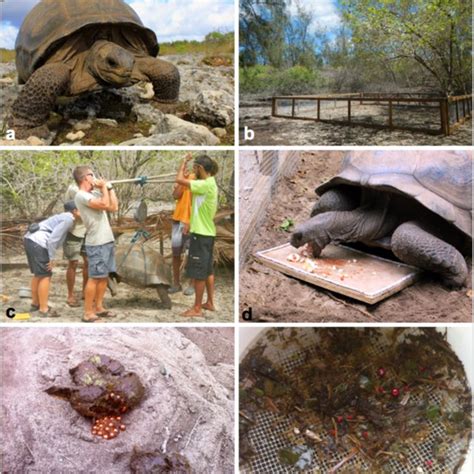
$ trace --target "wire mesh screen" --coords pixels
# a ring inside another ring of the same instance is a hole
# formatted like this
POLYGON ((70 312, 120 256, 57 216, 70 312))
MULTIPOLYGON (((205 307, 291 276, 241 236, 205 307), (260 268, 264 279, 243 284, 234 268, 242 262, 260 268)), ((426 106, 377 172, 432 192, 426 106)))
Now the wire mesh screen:
MULTIPOLYGON (((301 428, 301 420, 297 421, 299 409, 296 405, 286 412, 276 410, 272 402, 269 409, 254 411, 254 420, 244 435, 241 424, 240 435, 245 437, 253 452, 252 456, 241 463, 240 473, 284 473, 309 472, 313 473, 356 472, 389 472, 407 474, 418 472, 428 472, 438 474, 457 471, 465 458, 470 436, 453 436, 448 425, 434 418, 423 425, 423 433, 418 433, 419 439, 408 443, 401 456, 396 452, 394 445, 381 454, 383 462, 374 463, 374 459, 364 451, 364 441, 360 443, 359 448, 334 437, 316 417, 309 416, 306 410, 302 416, 306 417, 306 433, 301 428), (299 462, 293 466, 282 461, 281 452, 292 448, 299 462)), ((243 373, 242 366, 248 367, 257 364, 252 358, 258 352, 262 360, 271 361, 270 367, 263 369, 270 378, 274 369, 283 375, 290 386, 299 387, 309 382, 301 379, 308 374, 300 369, 311 360, 317 360, 322 332, 329 329, 301 328, 286 328, 266 331, 241 364, 241 386, 249 388, 249 379, 243 373)), ((435 384, 429 385, 423 399, 416 393, 407 396, 412 407, 428 402, 428 406, 441 406, 443 413, 457 413, 466 409, 466 392, 470 399, 471 393, 465 378, 456 379, 451 371, 454 378, 450 383, 450 390, 441 389, 435 384)), ((375 360, 384 354, 393 343, 393 332, 378 330, 376 337, 370 337, 370 345, 365 353, 367 360, 375 360)), ((408 337, 422 334, 422 330, 414 328, 406 330, 398 337, 397 344, 406 343, 408 337)), ((336 365, 333 370, 343 371, 342 376, 350 380, 350 370, 336 365)), ((246 402, 241 400, 240 405, 241 414, 246 412, 246 402)), ((351 337, 350 331, 359 331, 348 327, 346 334, 351 337)), ((388 373, 386 383, 391 384, 391 378, 388 373)), ((453 351, 452 356, 460 363, 453 351)))

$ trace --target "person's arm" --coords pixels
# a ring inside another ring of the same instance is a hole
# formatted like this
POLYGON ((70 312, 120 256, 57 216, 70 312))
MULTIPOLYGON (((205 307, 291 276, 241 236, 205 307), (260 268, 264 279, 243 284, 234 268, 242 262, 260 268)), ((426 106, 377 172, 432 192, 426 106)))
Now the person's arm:
POLYGON ((113 212, 117 212, 118 210, 118 199, 114 189, 111 187, 109 190, 108 188, 110 200, 110 207, 108 210, 108 211, 113 212))
POLYGON ((181 198, 183 194, 185 188, 181 185, 180 184, 176 184, 174 188, 172 193, 172 197, 177 200, 181 198))
POLYGON ((97 180, 96 187, 100 189, 102 196, 99 198, 92 198, 87 202, 87 206, 93 209, 102 210, 113 212, 118 211, 118 202, 117 198, 113 189, 110 191, 108 190, 106 180, 97 180))
POLYGON ((48 253, 50 261, 48 266, 50 270, 53 265, 53 261, 57 250, 61 247, 65 239, 67 234, 74 224, 74 219, 71 214, 71 218, 67 217, 54 228, 48 240, 47 245, 48 253))
POLYGON ((185 172, 187 164, 191 159, 192 161, 192 157, 191 153, 188 153, 185 157, 178 170, 178 173, 176 179, 176 183, 183 186, 187 188, 191 188, 190 187, 191 180, 187 179, 185 175, 185 172))

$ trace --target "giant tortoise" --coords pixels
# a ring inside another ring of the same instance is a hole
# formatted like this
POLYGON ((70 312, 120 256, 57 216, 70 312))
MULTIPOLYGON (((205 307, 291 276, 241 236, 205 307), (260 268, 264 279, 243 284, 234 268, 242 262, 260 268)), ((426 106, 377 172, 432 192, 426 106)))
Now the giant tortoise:
POLYGON ((155 33, 144 26, 135 11, 122 0, 42 0, 27 15, 20 29, 16 42, 16 61, 19 83, 25 85, 13 105, 11 127, 15 130, 17 139, 34 135, 43 137, 49 134, 46 123, 57 97, 63 95, 72 96, 106 87, 116 88, 127 87, 141 80, 152 82, 157 102, 174 102, 178 99, 180 76, 175 66, 156 57, 159 47, 155 33))
POLYGON ((132 286, 140 288, 156 288, 159 297, 161 301, 156 303, 156 307, 160 309, 172 309, 172 303, 168 293, 171 282, 171 269, 170 265, 166 263, 164 257, 156 250, 145 242, 137 242, 123 243, 120 239, 115 249, 115 255, 117 271, 112 278, 109 278, 109 287, 112 293, 115 294, 115 282, 125 282, 132 286))
POLYGON ((438 274, 448 287, 461 287, 466 281, 469 272, 463 254, 470 254, 472 241, 472 154, 460 151, 364 151, 350 153, 344 159, 340 173, 315 190, 321 197, 312 210, 310 219, 297 226, 291 237, 291 244, 298 248, 307 242, 311 246, 315 257, 319 256, 323 248, 330 243, 358 242, 390 249, 401 261, 438 274))

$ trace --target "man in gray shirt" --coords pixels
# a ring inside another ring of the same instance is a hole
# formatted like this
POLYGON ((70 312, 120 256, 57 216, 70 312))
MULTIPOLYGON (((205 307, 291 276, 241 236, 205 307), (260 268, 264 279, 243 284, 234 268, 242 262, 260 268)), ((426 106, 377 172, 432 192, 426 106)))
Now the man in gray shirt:
POLYGON ((55 317, 59 316, 48 304, 49 291, 52 274, 53 262, 57 251, 61 246, 68 232, 73 226, 75 221, 79 216, 79 212, 74 201, 67 201, 64 206, 65 212, 60 214, 54 215, 38 224, 31 225, 28 232, 24 237, 24 245, 30 270, 33 275, 31 286, 32 294, 32 300, 31 311, 39 311, 39 315, 45 317, 55 317))
POLYGON ((88 279, 85 290, 84 322, 92 322, 99 321, 101 317, 112 317, 116 315, 104 308, 103 301, 107 285, 109 273, 116 272, 114 250, 114 236, 107 215, 107 211, 114 212, 118 210, 118 201, 111 184, 102 179, 96 179, 90 167, 86 166, 80 166, 74 169, 73 175, 79 189, 75 197, 75 202, 81 214, 82 220, 86 228, 85 247, 88 260, 88 279))

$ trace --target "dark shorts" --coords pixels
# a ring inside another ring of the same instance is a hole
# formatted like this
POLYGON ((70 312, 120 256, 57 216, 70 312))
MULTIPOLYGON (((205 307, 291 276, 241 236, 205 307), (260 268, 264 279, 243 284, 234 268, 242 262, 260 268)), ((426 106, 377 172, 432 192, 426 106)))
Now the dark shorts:
POLYGON ((213 251, 215 238, 210 236, 204 236, 196 234, 191 234, 190 241, 189 256, 186 269, 186 274, 188 278, 200 280, 206 280, 208 276, 213 275, 213 251))
POLYGON ((183 234, 184 226, 183 222, 175 221, 173 219, 172 226, 172 234, 171 238, 172 250, 172 256, 180 256, 189 246, 190 234, 183 234))
POLYGON ((81 255, 85 256, 85 247, 84 243, 85 239, 83 238, 77 237, 70 233, 68 233, 64 242, 63 247, 63 252, 64 258, 70 261, 75 261, 80 259, 81 255))
POLYGON ((25 249, 29 267, 32 274, 38 277, 44 277, 51 276, 52 272, 48 270, 47 266, 50 260, 48 252, 46 248, 42 247, 31 240, 25 237, 24 242, 24 247, 25 249))
POLYGON ((85 247, 88 260, 88 276, 91 278, 108 278, 109 273, 116 272, 115 253, 115 245, 113 241, 102 245, 92 246, 86 245, 85 247))

